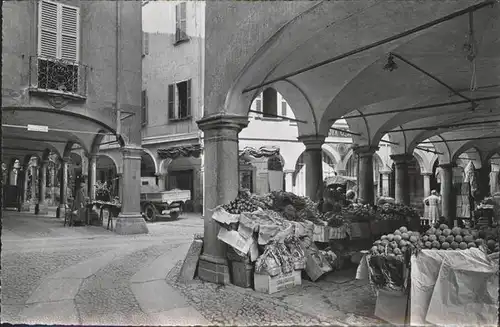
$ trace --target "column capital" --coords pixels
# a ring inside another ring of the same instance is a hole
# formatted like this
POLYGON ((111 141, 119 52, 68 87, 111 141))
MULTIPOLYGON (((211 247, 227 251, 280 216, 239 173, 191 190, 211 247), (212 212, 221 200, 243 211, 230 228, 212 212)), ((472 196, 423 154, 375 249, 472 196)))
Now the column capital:
POLYGON ((394 154, 390 155, 390 157, 395 163, 396 164, 401 164, 411 162, 409 161, 413 160, 413 155, 405 153, 403 154, 394 154))
POLYGON ((67 157, 60 157, 60 160, 64 163, 69 163, 71 159, 70 156, 65 156, 67 157))
POLYGON ((155 176, 159 177, 163 177, 169 174, 165 172, 166 173, 155 173, 155 176))
POLYGON ((89 153, 88 155, 88 159, 91 160, 97 160, 97 158, 99 154, 97 153, 89 153))
POLYGON ((378 152, 379 147, 365 145, 363 146, 353 146, 352 148, 354 153, 361 157, 372 156, 377 150, 378 152))
POLYGON ((338 175, 343 176, 345 176, 347 174, 347 170, 345 169, 337 169, 336 171, 338 175))
POLYGON ((120 149, 125 159, 132 159, 141 160, 141 156, 143 152, 143 148, 139 146, 133 145, 126 145, 120 148, 120 149))
POLYGON ((385 175, 390 175, 392 172, 392 170, 382 170, 381 169, 380 174, 385 175))
POLYGON ((424 176, 431 176, 434 174, 431 172, 421 172, 421 175, 424 176))
POLYGON ((298 140, 302 142, 306 147, 306 150, 317 150, 321 149, 326 137, 321 135, 302 135, 298 137, 298 140))
POLYGON ((225 114, 221 113, 223 114, 218 114, 206 116, 196 122, 199 128, 204 132, 209 130, 230 129, 235 130, 239 132, 248 125, 249 121, 247 116, 243 116, 230 114, 225 114))
POLYGON ((284 172, 282 173, 288 174, 292 174, 296 171, 292 169, 287 169, 282 171, 284 172))

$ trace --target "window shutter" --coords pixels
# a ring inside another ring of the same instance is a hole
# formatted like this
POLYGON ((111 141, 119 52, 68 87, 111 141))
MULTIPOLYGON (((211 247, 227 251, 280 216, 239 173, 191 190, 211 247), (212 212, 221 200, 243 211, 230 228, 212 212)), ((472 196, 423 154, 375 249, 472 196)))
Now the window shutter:
POLYGON ((281 115, 286 117, 287 115, 287 103, 284 101, 282 101, 282 111, 281 115))
POLYGON ((58 5, 54 3, 43 1, 41 1, 39 7, 39 42, 38 51, 40 56, 49 57, 57 57, 58 53, 58 5))
POLYGON ((72 61, 79 61, 79 9, 74 7, 70 7, 62 4, 61 17, 61 58, 72 61))
POLYGON ((143 32, 143 56, 149 54, 149 33, 143 32))
POLYGON ((175 110, 175 94, 174 89, 175 85, 174 84, 170 84, 169 86, 168 84, 168 118, 171 119, 175 118, 175 114, 174 116, 175 110))
POLYGON ((188 118, 189 117, 191 116, 191 106, 192 102, 191 91, 191 79, 187 81, 187 108, 186 112, 188 118))
POLYGON ((175 6, 176 10, 176 18, 175 16, 176 27, 175 40, 178 41, 180 40, 181 17, 180 8, 181 10, 180 4, 179 4, 175 6))
POLYGON ((187 26, 186 21, 187 23, 186 14, 186 2, 184 2, 180 4, 180 13, 181 15, 180 20, 180 24, 181 36, 180 34, 181 39, 186 39, 187 37, 187 26))
POLYGON ((141 101, 141 122, 143 125, 147 123, 147 94, 146 90, 143 90, 141 96, 142 94, 141 101))

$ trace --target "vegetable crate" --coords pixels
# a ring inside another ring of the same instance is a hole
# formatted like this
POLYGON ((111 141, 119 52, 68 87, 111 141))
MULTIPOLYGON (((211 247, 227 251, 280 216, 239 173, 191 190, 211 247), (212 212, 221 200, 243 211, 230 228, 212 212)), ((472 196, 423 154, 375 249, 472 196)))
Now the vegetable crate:
POLYGON ((232 284, 233 284, 239 287, 246 288, 252 288, 254 282, 253 278, 254 274, 254 265, 246 262, 230 261, 230 275, 232 284))
POLYGON ((258 274, 254 274, 254 290, 263 293, 272 294, 285 289, 294 287, 302 284, 301 274, 301 270, 295 270, 291 272, 284 274, 283 273, 274 277, 267 275, 258 274))

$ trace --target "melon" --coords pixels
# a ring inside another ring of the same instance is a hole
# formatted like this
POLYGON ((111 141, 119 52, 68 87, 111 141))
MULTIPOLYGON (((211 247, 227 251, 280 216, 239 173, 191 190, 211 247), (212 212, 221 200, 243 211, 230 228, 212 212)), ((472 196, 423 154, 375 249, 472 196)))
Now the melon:
POLYGON ((374 243, 374 245, 380 245, 381 243, 381 241, 380 240, 376 240, 374 243))
POLYGON ((456 236, 456 235, 460 235, 461 231, 461 228, 457 227, 454 227, 452 230, 452 234, 456 236))
POLYGON ((450 248, 450 243, 446 242, 443 242, 441 246, 441 248, 445 250, 450 248))
POLYGON ((422 241, 425 242, 429 240, 429 236, 425 235, 422 237, 422 241))
POLYGON ((469 242, 467 246, 469 247, 467 248, 476 248, 477 247, 475 243, 473 242, 469 242))
POLYGON ((448 236, 452 234, 450 233, 452 233, 450 229, 446 228, 448 229, 444 229, 443 231, 443 235, 445 236, 448 236))
POLYGON ((426 234, 428 235, 432 235, 435 234, 436 230, 434 227, 431 227, 431 228, 427 230, 426 234))
POLYGON ((403 253, 406 252, 408 248, 405 246, 403 246, 402 248, 401 246, 401 250, 403 253))
POLYGON ((409 236, 410 238, 413 234, 414 236, 414 232, 410 231, 407 232, 407 233, 409 236))
POLYGON ((451 247, 446 250, 453 250, 451 247))
POLYGON ((402 238, 401 235, 394 235, 394 241, 399 242, 403 239, 402 238))
POLYGON ((450 235, 446 237, 446 241, 451 244, 451 242, 453 242, 455 237, 452 235, 450 235))
POLYGON ((411 241, 409 242, 415 243, 419 240, 418 239, 416 236, 412 235, 409 240, 411 241))
POLYGON ((395 254, 393 253, 389 253, 387 256, 389 260, 394 260, 395 258, 395 254))
POLYGON ((476 230, 471 230, 470 233, 473 237, 475 239, 479 238, 478 237, 478 231, 476 230))
POLYGON ((400 235, 403 233, 399 230, 395 230, 394 235, 400 235))
POLYGON ((446 241, 446 236, 442 235, 441 234, 438 238, 439 242, 442 243, 446 241))
POLYGON ((464 236, 463 240, 465 241, 463 242, 470 243, 474 241, 474 240, 472 236, 473 235, 467 235, 465 236, 464 236))
POLYGON ((435 234, 437 236, 443 235, 442 234, 442 230, 438 229, 436 229, 435 234))
POLYGON ((379 253, 384 253, 385 251, 385 247, 381 245, 379 245, 378 248, 379 253))
POLYGON ((386 240, 387 239, 387 235, 382 235, 380 239, 382 240, 386 240))
POLYGON ((402 237, 404 240, 408 240, 409 238, 409 237, 408 233, 404 232, 403 234, 402 232, 402 237))
POLYGON ((397 249, 394 249, 394 254, 399 255, 403 254, 402 253, 402 252, 399 248, 395 248, 397 249))
POLYGON ((458 243, 454 241, 451 243, 450 242, 450 247, 453 249, 457 249, 459 247, 459 243, 458 243))
POLYGON ((469 230, 464 228, 464 229, 461 230, 461 235, 464 236, 468 235, 470 234, 469 230))
POLYGON ((463 250, 467 249, 467 243, 463 242, 462 242, 459 244, 459 248, 463 250))
POLYGON ((383 239, 381 242, 381 244, 385 246, 385 245, 389 244, 389 241, 387 239, 383 239))
POLYGON ((486 237, 487 236, 485 231, 483 230, 479 231, 478 234, 479 238, 485 239, 486 237))
POLYGON ((480 238, 479 238, 475 240, 475 242, 478 247, 482 245, 484 242, 484 240, 480 238))
POLYGON ((408 242, 405 240, 401 240, 399 243, 399 245, 400 247, 407 246, 408 242))
POLYGON ((398 244, 397 243, 393 241, 393 242, 390 243, 391 247, 394 249, 398 248, 398 244))
POLYGON ((440 227, 441 231, 442 230, 448 229, 448 226, 445 224, 441 224, 440 227))
POLYGON ((440 248, 440 244, 439 241, 433 241, 432 243, 432 247, 438 249, 440 248))
POLYGON ((377 253, 378 251, 378 246, 374 246, 371 248, 371 252, 373 253, 377 253))
POLYGON ((463 237, 461 235, 457 235, 455 236, 455 240, 457 243, 461 243, 463 241, 463 237))
POLYGON ((394 235, 393 234, 389 234, 388 233, 387 238, 389 241, 393 241, 394 239, 394 235))
POLYGON ((432 247, 432 243, 429 241, 425 242, 425 244, 426 248, 430 248, 429 249, 432 247))
POLYGON ((409 230, 405 227, 403 226, 399 228, 399 231, 402 233, 404 233, 408 231, 409 230))
POLYGON ((429 237, 429 241, 431 241, 432 242, 437 240, 437 236, 435 235, 430 235, 429 237))
POLYGON ((487 244, 488 248, 492 249, 496 248, 495 247, 496 242, 495 241, 490 239, 490 240, 487 241, 487 244))

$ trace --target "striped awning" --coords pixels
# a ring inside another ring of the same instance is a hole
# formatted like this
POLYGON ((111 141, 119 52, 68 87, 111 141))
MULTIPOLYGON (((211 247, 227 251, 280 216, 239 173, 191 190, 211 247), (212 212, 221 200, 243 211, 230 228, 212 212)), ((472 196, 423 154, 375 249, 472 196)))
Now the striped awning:
POLYGON ((172 147, 165 149, 158 149, 157 153, 161 159, 175 159, 181 157, 192 157, 199 158, 201 153, 201 147, 198 143, 193 145, 189 145, 172 147))
POLYGON ((256 149, 252 147, 245 147, 244 149, 239 151, 240 158, 242 156, 251 156, 255 158, 270 157, 272 157, 276 155, 279 155, 280 151, 281 150, 277 147, 264 147, 264 146, 257 149, 256 149))

